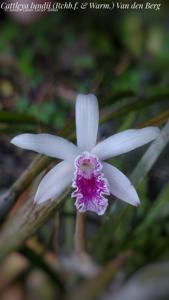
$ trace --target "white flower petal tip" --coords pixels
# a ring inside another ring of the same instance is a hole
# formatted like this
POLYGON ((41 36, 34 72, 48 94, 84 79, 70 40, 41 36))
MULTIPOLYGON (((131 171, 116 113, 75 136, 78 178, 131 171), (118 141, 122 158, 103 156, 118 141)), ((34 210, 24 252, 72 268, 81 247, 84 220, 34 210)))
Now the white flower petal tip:
POLYGON ((137 193, 134 186, 131 184, 130 188, 130 192, 128 192, 126 197, 123 198, 123 199, 119 197, 119 199, 133 206, 138 207, 140 205, 140 201, 137 193))
POLYGON ((154 129, 154 139, 156 139, 159 135, 161 132, 161 130, 157 127, 146 127, 148 128, 152 128, 153 131, 154 129))
POLYGON ((77 143, 79 148, 84 151, 84 150, 88 150, 89 151, 95 146, 96 142, 98 129, 99 119, 99 112, 97 97, 91 94, 86 95, 80 94, 77 96, 76 103, 76 125, 77 143))
MULTIPOLYGON (((138 207, 141 203, 140 202, 140 198, 139 200, 138 196, 136 192, 137 197, 136 195, 135 200, 134 198, 132 203, 128 203, 136 207, 138 207)), ((132 187, 134 190, 135 192, 135 189, 133 185, 132 186, 132 187)))
POLYGON ((56 136, 49 134, 33 134, 25 133, 27 134, 22 134, 15 137, 11 140, 11 143, 21 148, 34 151, 51 157, 72 161, 79 155, 80 151, 74 144, 61 137, 56 136))
POLYGON ((99 157, 102 160, 117 156, 121 154, 126 153, 144 145, 152 141, 158 137, 160 133, 160 132, 159 128, 155 127, 146 127, 142 129, 131 129, 124 131, 118 133, 111 136, 103 141, 99 143, 92 149, 92 153, 99 157))
POLYGON ((119 170, 113 166, 107 163, 103 162, 103 172, 108 181, 109 185, 109 189, 112 194, 121 200, 134 206, 138 206, 140 203, 140 201, 137 193, 134 187, 128 178, 119 170))
POLYGON ((34 201, 37 204, 41 204, 49 200, 52 200, 57 197, 71 184, 73 176, 74 168, 73 164, 64 161, 58 164, 47 173, 39 184, 38 189, 35 196, 34 201))
POLYGON ((13 138, 10 142, 15 145, 19 147, 24 147, 22 146, 23 144, 23 139, 24 135, 25 135, 27 134, 22 134, 20 135, 19 135, 13 138))

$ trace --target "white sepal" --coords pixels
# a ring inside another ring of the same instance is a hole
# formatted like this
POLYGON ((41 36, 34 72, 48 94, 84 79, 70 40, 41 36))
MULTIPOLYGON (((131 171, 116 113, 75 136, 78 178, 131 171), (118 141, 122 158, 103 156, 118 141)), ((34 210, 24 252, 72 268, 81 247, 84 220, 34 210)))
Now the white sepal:
POLYGON ((102 163, 103 167, 103 172, 108 181, 109 185, 109 189, 112 194, 118 198, 132 205, 137 206, 139 205, 140 201, 136 191, 134 187, 127 177, 119 170, 113 166, 107 163, 104 162, 102 163))
POLYGON ((73 164, 71 164, 65 161, 63 161, 50 170, 44 177, 40 183, 37 190, 34 201, 38 204, 42 203, 46 201, 57 197, 70 185, 72 181, 74 168, 73 164))
POLYGON ((15 145, 24 149, 35 151, 37 152, 48 156, 66 160, 70 161, 74 161, 74 160, 80 152, 78 148, 72 143, 65 139, 61 137, 56 136, 49 134, 30 134, 26 133, 28 134, 22 134, 17 136, 12 139, 11 143, 15 145))
POLYGON ((83 150, 87 150, 89 151, 95 146, 97 137, 99 119, 99 115, 98 102, 96 96, 89 94, 87 95, 79 94, 76 101, 76 126, 77 144, 79 148, 83 151, 83 150))
POLYGON ((155 139, 156 139, 160 132, 160 130, 156 127, 145 127, 147 128, 139 129, 130 129, 113 135, 103 141, 99 143, 92 149, 92 153, 99 157, 99 159, 103 160, 106 159, 128 152, 146 144, 155 139))

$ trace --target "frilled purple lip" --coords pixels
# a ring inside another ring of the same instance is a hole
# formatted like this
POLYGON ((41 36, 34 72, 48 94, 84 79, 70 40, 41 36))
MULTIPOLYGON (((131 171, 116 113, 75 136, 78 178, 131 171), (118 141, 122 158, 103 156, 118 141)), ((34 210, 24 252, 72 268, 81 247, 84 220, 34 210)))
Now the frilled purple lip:
POLYGON ((78 211, 82 212, 91 211, 96 213, 99 215, 103 215, 108 205, 108 200, 102 195, 108 195, 110 194, 108 186, 108 182, 101 171, 102 169, 102 165, 96 156, 92 155, 87 152, 84 152, 76 158, 75 163, 75 170, 73 182, 72 186, 76 190, 72 193, 72 197, 76 197, 75 205, 78 211))

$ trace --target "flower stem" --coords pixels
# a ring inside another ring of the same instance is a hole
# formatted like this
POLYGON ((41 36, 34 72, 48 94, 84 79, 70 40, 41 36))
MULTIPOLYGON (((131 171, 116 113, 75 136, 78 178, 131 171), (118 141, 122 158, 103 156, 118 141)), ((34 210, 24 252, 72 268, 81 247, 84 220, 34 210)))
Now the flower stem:
POLYGON ((86 248, 85 235, 85 213, 81 213, 77 211, 76 219, 75 232, 74 238, 75 246, 75 253, 79 255, 79 254, 84 253, 86 248))

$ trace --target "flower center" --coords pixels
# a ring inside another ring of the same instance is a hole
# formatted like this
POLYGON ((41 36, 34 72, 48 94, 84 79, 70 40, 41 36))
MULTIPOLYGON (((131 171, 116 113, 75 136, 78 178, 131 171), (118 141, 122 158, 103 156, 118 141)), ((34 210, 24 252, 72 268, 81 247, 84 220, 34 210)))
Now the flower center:
POLYGON ((79 166, 78 164, 79 170, 79 174, 86 179, 88 179, 92 178, 95 167, 95 164, 92 158, 91 157, 89 158, 85 158, 79 159, 79 166))
POLYGON ((75 206, 80 212, 91 211, 95 212, 99 215, 104 214, 108 204, 107 198, 106 200, 103 195, 105 194, 109 195, 108 183, 106 179, 101 171, 102 167, 101 163, 96 156, 92 155, 87 152, 85 152, 76 158, 75 163, 75 170, 73 183, 72 185, 75 189, 71 196, 76 198, 75 206))

